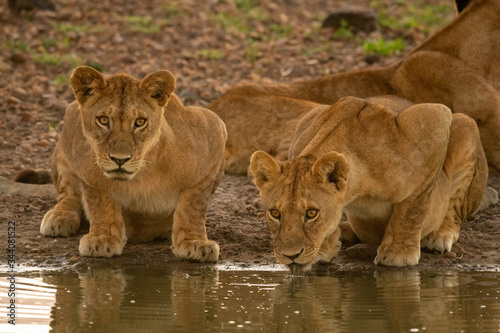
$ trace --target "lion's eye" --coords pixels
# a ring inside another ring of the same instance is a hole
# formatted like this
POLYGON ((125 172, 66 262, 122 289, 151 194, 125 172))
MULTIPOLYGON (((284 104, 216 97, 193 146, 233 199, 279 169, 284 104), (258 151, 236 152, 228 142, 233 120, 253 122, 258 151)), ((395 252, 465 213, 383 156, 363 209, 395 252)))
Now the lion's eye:
POLYGON ((306 213, 306 218, 310 220, 311 219, 313 219, 317 217, 318 215, 318 210, 314 209, 309 209, 306 213))
POLYGON ((147 121, 147 120, 143 118, 140 118, 136 119, 135 123, 135 127, 141 127, 145 126, 145 125, 147 121))
POLYGON ((98 118, 97 116, 97 120, 101 125, 108 126, 109 124, 109 118, 105 116, 99 116, 98 118))
POLYGON ((272 209, 269 211, 271 216, 272 217, 276 219, 280 219, 281 215, 280 211, 279 211, 275 209, 272 209))

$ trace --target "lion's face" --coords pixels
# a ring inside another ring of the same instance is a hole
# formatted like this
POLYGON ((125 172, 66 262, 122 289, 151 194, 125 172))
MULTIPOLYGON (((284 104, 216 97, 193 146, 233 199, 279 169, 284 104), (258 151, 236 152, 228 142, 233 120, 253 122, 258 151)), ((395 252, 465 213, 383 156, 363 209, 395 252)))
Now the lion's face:
POLYGON ((147 163, 146 154, 157 141, 161 132, 163 109, 175 85, 173 75, 166 71, 159 71, 151 74, 141 81, 124 74, 114 76, 105 81, 100 73, 88 67, 78 67, 71 77, 72 86, 78 101, 81 113, 82 125, 85 136, 95 152, 97 163, 106 177, 118 180, 132 179, 137 172, 147 163))
POLYGON ((280 165, 270 156, 260 150, 252 155, 251 166, 266 212, 266 219, 274 241, 274 251, 278 262, 288 265, 292 271, 308 271, 313 264, 325 257, 321 252, 321 246, 326 237, 333 233, 337 229, 342 214, 343 202, 345 191, 345 181, 347 173, 347 162, 341 154, 335 153, 329 153, 316 161, 309 157, 300 157, 280 165))

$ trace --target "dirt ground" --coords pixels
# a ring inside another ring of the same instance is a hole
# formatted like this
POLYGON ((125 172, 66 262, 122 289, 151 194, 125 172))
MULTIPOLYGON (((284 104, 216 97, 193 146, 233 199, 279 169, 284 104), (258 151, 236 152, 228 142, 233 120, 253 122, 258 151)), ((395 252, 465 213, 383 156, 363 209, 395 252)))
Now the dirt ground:
MULTIPOLYGON (((232 86, 242 81, 284 81, 383 65, 395 62, 409 52, 432 32, 454 17, 452 1, 434 0, 421 3, 442 5, 436 22, 409 28, 383 28, 371 33, 361 32, 354 36, 338 36, 332 30, 320 28, 321 22, 330 11, 354 5, 368 10, 372 4, 376 11, 396 18, 407 10, 399 1, 386 1, 382 7, 377 1, 280 0, 259 2, 239 0, 212 1, 180 0, 129 1, 108 0, 93 2, 62 0, 56 2, 57 12, 39 10, 15 15, 9 12, 6 0, 0 3, 0 161, 0 176, 10 179, 22 168, 48 168, 52 151, 60 133, 65 107, 74 99, 68 83, 69 76, 76 65, 85 64, 100 68, 106 74, 125 72, 140 78, 155 70, 168 68, 177 78, 176 92, 187 105, 207 105, 232 86), (362 39, 393 39, 401 37, 407 45, 404 51, 390 56, 365 57, 362 39)), ((77 235, 67 238, 45 238, 40 235, 39 226, 45 212, 56 203, 53 197, 20 196, 0 193, 0 247, 6 249, 8 220, 16 223, 16 261, 20 266, 54 267, 88 265, 96 263, 113 266, 137 263, 159 264, 178 260, 170 253, 169 240, 146 244, 127 244, 121 257, 110 259, 83 258, 78 255, 78 241, 88 230, 88 225, 83 225, 77 235)), ((257 190, 249 178, 227 174, 212 199, 207 216, 207 234, 221 245, 221 263, 265 264, 274 262, 272 247, 257 190)), ((459 240, 449 254, 422 253, 420 265, 423 269, 498 269, 500 265, 500 205, 496 204, 463 223, 459 240)), ((376 248, 361 244, 344 244, 342 251, 327 268, 349 270, 373 268, 376 248)), ((490 175, 490 185, 500 192, 500 175, 490 175)), ((6 259, 8 253, 2 249, 0 257, 6 259)))

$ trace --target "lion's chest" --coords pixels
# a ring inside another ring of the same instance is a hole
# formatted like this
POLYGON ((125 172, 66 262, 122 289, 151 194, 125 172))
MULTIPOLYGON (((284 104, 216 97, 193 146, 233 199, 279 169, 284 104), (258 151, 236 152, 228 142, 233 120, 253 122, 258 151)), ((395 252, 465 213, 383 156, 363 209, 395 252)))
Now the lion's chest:
POLYGON ((151 184, 147 186, 135 187, 124 185, 115 186, 110 189, 109 196, 118 203, 125 209, 129 211, 133 211, 139 213, 143 213, 159 215, 170 215, 175 209, 177 204, 179 192, 172 189, 158 182, 157 184, 151 184))

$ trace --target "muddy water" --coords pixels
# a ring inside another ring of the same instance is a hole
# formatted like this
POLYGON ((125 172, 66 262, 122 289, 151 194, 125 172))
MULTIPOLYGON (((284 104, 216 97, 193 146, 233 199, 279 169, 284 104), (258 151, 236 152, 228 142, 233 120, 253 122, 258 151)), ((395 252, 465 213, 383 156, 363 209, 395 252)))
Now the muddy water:
POLYGON ((318 270, 307 276, 293 277, 280 266, 210 266, 185 264, 159 268, 140 266, 120 268, 92 267, 83 270, 27 271, 17 273, 15 283, 15 326, 8 324, 7 312, 9 283, 6 273, 0 273, 0 297, 1 311, 0 332, 61 332, 244 332, 262 331, 273 332, 312 332, 500 332, 500 272, 421 272, 417 269, 379 269, 375 271, 351 272, 328 270, 318 270))

